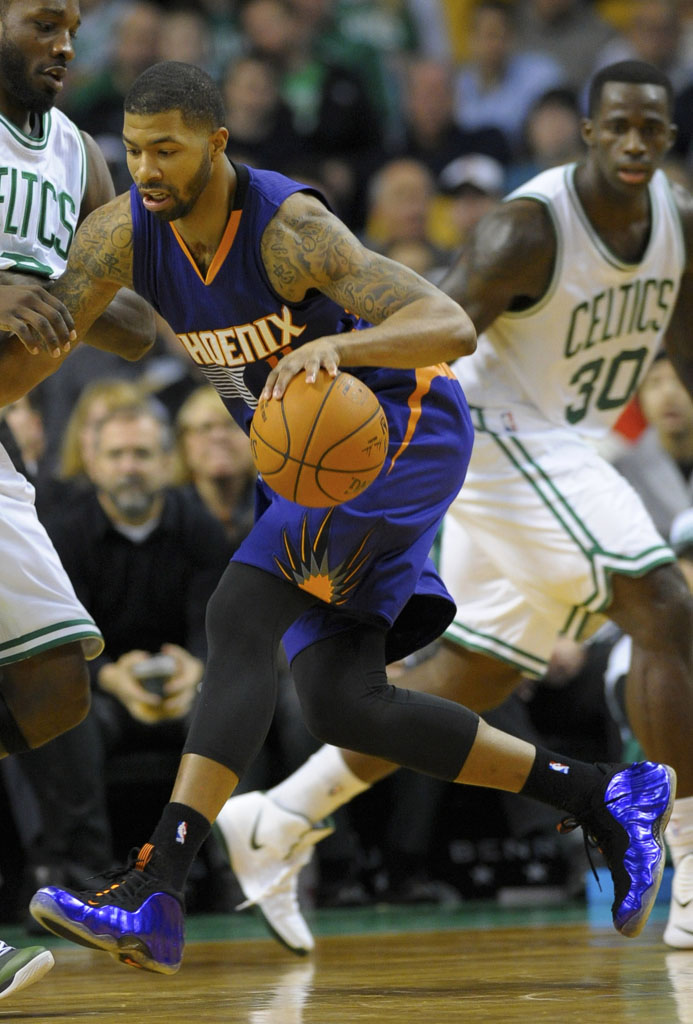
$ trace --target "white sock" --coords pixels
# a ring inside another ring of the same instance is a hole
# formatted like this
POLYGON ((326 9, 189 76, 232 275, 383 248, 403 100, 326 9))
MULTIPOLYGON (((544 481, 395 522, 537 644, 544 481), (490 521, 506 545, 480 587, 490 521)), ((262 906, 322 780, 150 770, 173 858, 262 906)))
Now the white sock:
POLYGON ((670 850, 674 866, 678 865, 686 854, 693 854, 693 797, 675 799, 670 821, 664 834, 666 842, 670 850))
POLYGON ((325 744, 291 775, 266 793, 271 799, 286 810, 301 814, 315 824, 368 788, 370 784, 364 782, 354 775, 345 763, 338 748, 325 744))

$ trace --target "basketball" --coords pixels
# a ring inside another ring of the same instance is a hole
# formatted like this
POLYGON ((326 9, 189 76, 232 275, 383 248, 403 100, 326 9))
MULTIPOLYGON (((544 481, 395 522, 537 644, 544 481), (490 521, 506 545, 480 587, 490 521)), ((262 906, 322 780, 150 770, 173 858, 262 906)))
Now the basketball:
POLYGON ((321 369, 315 383, 307 383, 304 374, 297 375, 290 382, 281 400, 261 400, 254 414, 250 429, 251 452, 257 469, 266 483, 282 497, 307 507, 325 507, 338 505, 362 494, 378 475, 386 457, 388 445, 388 428, 387 421, 377 397, 367 385, 348 373, 340 372, 334 377, 321 369))

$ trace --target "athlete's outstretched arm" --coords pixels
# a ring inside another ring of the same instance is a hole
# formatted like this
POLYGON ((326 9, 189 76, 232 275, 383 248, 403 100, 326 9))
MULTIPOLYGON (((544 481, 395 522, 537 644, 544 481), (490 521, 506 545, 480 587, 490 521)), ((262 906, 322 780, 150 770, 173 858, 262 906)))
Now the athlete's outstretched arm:
POLYGON ((311 380, 321 365, 333 373, 339 364, 369 366, 416 367, 450 361, 475 351, 476 335, 470 319, 460 305, 410 269, 365 248, 349 229, 314 197, 299 193, 289 196, 265 230, 261 244, 262 258, 274 289, 289 301, 301 301, 310 290, 320 291, 351 313, 376 325, 365 330, 333 335, 302 345, 297 352, 289 353, 270 375, 265 393, 282 391, 292 376, 304 369, 311 380))

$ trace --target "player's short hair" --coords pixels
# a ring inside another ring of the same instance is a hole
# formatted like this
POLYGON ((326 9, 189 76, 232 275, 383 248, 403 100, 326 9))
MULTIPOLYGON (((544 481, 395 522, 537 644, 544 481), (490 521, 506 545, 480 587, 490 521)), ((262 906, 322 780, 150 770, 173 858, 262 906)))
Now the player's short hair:
POLYGON ((658 85, 664 88, 666 93, 670 114, 673 113, 674 99, 674 91, 671 81, 667 75, 656 67, 645 62, 634 60, 625 60, 604 67, 595 73, 590 83, 588 98, 588 114, 590 118, 594 117, 600 102, 604 85, 611 82, 658 85))
POLYGON ((224 124, 225 118, 224 106, 221 94, 215 82, 205 71, 194 65, 176 61, 162 61, 147 68, 135 81, 125 97, 124 106, 125 112, 140 115, 156 114, 171 110, 179 110, 184 123, 190 127, 201 127, 213 131, 224 124))

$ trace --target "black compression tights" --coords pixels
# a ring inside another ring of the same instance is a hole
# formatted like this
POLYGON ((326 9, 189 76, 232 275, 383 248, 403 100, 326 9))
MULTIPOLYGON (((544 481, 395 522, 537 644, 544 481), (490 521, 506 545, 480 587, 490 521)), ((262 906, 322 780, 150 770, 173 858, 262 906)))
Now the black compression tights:
MULTIPOLYGON (((307 728, 321 741, 371 754, 449 781, 456 778, 478 731, 478 717, 463 707, 437 697, 389 685, 385 670, 385 632, 370 626, 356 626, 349 631, 313 644, 294 659, 292 669, 307 728)), ((276 701, 276 650, 283 634, 295 619, 317 602, 294 586, 258 569, 231 562, 210 601, 207 612, 208 658, 203 687, 184 751, 202 755, 227 766, 240 777, 258 753, 269 729, 276 701)))

